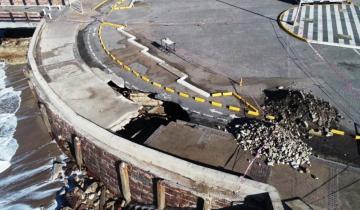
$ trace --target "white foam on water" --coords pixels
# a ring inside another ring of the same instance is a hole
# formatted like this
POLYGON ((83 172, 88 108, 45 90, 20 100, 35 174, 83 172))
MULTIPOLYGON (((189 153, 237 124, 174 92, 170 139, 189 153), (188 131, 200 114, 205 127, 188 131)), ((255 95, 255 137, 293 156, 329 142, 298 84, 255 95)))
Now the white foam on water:
POLYGON ((21 102, 20 91, 14 91, 13 87, 5 88, 5 82, 6 76, 4 68, 0 68, 0 173, 4 172, 7 169, 11 166, 11 158, 15 155, 17 148, 18 150, 18 145, 17 141, 13 137, 16 129, 17 123, 17 119, 15 114, 20 107, 21 102))

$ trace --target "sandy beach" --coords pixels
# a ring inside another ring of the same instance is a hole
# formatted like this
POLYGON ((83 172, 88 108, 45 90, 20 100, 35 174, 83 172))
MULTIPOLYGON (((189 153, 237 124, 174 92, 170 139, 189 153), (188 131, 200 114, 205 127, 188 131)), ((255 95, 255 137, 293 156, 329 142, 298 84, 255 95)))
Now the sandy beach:
POLYGON ((6 87, 12 87, 16 90, 21 91, 21 105, 16 115, 18 121, 16 131, 14 136, 19 146, 15 154, 11 160, 11 166, 6 170, 0 174, 0 209, 34 209, 43 206, 50 209, 56 207, 55 200, 56 192, 60 189, 62 185, 61 181, 51 181, 51 176, 53 161, 62 158, 61 153, 56 144, 51 138, 43 122, 35 99, 28 85, 28 83, 23 73, 23 69, 28 65, 17 65, 15 66, 8 66, 6 70, 6 87))

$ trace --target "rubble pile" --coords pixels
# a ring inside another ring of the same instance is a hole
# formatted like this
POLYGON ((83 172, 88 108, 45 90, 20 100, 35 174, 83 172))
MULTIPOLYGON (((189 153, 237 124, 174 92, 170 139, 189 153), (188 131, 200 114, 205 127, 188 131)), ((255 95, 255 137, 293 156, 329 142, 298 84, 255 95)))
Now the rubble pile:
POLYGON ((271 166, 275 164, 287 164, 297 169, 301 166, 310 165, 309 157, 312 149, 297 136, 292 134, 293 133, 277 124, 273 124, 258 120, 249 120, 246 122, 233 124, 234 125, 228 129, 235 134, 235 139, 243 150, 248 150, 259 153, 255 155, 260 155, 265 158, 266 163, 271 166))
POLYGON ((278 117, 277 120, 281 126, 290 131, 294 134, 302 138, 312 138, 309 134, 316 135, 324 135, 328 136, 332 135, 329 129, 338 127, 340 116, 337 110, 324 100, 317 98, 312 94, 297 90, 277 90, 275 91, 267 91, 267 97, 265 100, 265 104, 263 108, 266 112, 278 117))
POLYGON ((58 174, 58 176, 54 179, 59 178, 64 179, 65 186, 57 193, 58 209, 65 210, 75 209, 103 209, 112 210, 116 209, 120 207, 124 204, 121 199, 116 198, 112 193, 107 190, 103 184, 87 174, 86 171, 79 171, 73 161, 69 161, 65 164, 62 164, 62 173, 57 173, 59 167, 54 165, 55 173, 52 174, 58 174), (102 208, 99 206, 103 206, 102 208))

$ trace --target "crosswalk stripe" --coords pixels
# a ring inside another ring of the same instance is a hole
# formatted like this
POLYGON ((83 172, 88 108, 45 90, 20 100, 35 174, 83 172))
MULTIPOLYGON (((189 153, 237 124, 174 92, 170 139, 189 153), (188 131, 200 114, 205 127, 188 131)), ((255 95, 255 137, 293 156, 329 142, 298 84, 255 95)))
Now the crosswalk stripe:
POLYGON ((355 26, 356 30, 354 30, 354 34, 357 34, 356 38, 355 36, 355 41, 356 41, 358 46, 360 46, 360 42, 359 38, 360 34, 360 22, 358 18, 356 17, 356 13, 354 5, 350 5, 349 7, 348 5, 348 10, 350 10, 351 16, 351 17, 353 20, 354 28, 355 26))
POLYGON ((342 5, 344 19, 347 32, 347 33, 351 38, 352 39, 348 40, 348 44, 355 45, 353 30, 350 22, 349 14, 348 14, 346 5, 344 5, 343 7, 342 5))
POLYGON ((303 20, 304 22, 303 36, 307 39, 308 38, 309 26, 310 23, 309 22, 310 9, 311 5, 307 6, 306 5, 305 15, 305 19, 303 20))
POLYGON ((328 42, 334 42, 334 31, 333 33, 334 29, 336 31, 336 27, 334 28, 333 29, 333 24, 331 23, 336 21, 332 21, 333 18, 330 11, 331 11, 331 5, 326 5, 326 11, 327 19, 326 17, 327 29, 328 33, 326 33, 328 37, 328 42))
POLYGON ((337 30, 337 34, 334 34, 334 36, 336 36, 338 41, 337 42, 337 43, 344 44, 344 39, 339 38, 338 34, 343 34, 343 32, 341 22, 339 11, 338 5, 336 4, 334 4, 333 7, 334 7, 335 19, 336 26, 337 30))
POLYGON ((309 15, 308 17, 310 22, 308 24, 308 29, 307 38, 311 40, 313 39, 313 35, 314 29, 313 31, 314 21, 314 5, 310 5, 309 11, 309 15))
MULTIPOLYGON (((350 35, 349 34, 349 32, 347 26, 344 12, 342 3, 341 5, 338 5, 339 9, 338 11, 339 11, 341 25, 343 34, 346 36, 350 35)), ((344 38, 346 39, 343 39, 345 44, 349 44, 349 40, 350 41, 348 38, 344 38)))
POLYGON ((305 17, 306 11, 307 6, 303 7, 301 9, 300 21, 301 19, 299 26, 299 30, 298 35, 303 36, 304 30, 304 24, 305 22, 303 21, 305 17))
POLYGON ((319 29, 318 24, 319 26, 318 22, 318 18, 319 8, 318 10, 319 6, 318 5, 314 5, 313 24, 313 33, 312 35, 314 40, 318 40, 319 29))

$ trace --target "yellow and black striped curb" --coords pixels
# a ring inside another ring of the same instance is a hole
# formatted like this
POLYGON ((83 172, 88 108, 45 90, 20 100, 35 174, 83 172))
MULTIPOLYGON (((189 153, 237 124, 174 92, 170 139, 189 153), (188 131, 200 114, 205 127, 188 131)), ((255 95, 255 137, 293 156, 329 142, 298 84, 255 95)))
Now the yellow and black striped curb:
MULTIPOLYGON (((146 75, 142 75, 137 71, 133 69, 128 65, 115 57, 107 48, 103 40, 102 35, 102 30, 104 26, 107 26, 115 28, 122 27, 126 27, 125 25, 112 23, 108 22, 101 23, 99 28, 98 35, 101 45, 106 54, 116 63, 120 66, 126 71, 130 72, 136 77, 141 79, 145 82, 151 84, 157 88, 161 88, 165 91, 169 93, 176 94, 183 98, 191 99, 198 103, 203 103, 208 102, 211 106, 219 108, 224 108, 230 111, 238 113, 243 110, 241 107, 232 105, 226 105, 220 102, 212 100, 208 101, 204 98, 196 96, 192 96, 190 93, 182 91, 178 91, 174 88, 165 86, 159 82, 153 81, 150 77, 146 75)), ((230 92, 221 92, 219 93, 212 93, 212 97, 232 96, 238 99, 247 106, 250 110, 244 111, 244 114, 257 117, 260 116, 260 112, 252 105, 241 97, 241 96, 236 93, 230 92)), ((268 119, 270 118, 265 118, 268 119)))
POLYGON ((109 1, 110 0, 104 0, 100 2, 96 5, 94 5, 96 6, 92 9, 95 10, 99 8, 105 4, 105 3, 109 1))
MULTIPOLYGON (((125 71, 130 72, 136 77, 147 83, 148 83, 157 88, 163 89, 165 91, 172 94, 178 94, 181 98, 193 100, 198 103, 208 103, 212 106, 218 108, 224 108, 232 112, 239 113, 243 110, 240 106, 226 105, 218 101, 209 100, 209 101, 204 98, 196 96, 192 96, 188 92, 178 91, 174 88, 165 86, 158 82, 151 80, 147 75, 142 75, 137 71, 133 69, 129 66, 125 64, 114 56, 107 48, 102 38, 102 32, 103 26, 118 27, 126 27, 125 25, 109 23, 110 22, 104 22, 99 25, 98 35, 101 45, 106 54, 125 71)), ((255 117, 262 117, 265 119, 272 121, 276 119, 276 117, 272 115, 268 115, 260 116, 260 112, 252 105, 237 93, 228 91, 229 92, 220 92, 210 94, 213 98, 220 97, 225 97, 232 96, 238 99, 244 103, 249 108, 253 110, 248 110, 243 112, 248 116, 255 117)), ((360 140, 360 135, 355 135, 348 134, 344 131, 336 129, 331 129, 330 132, 334 135, 344 136, 346 135, 353 136, 355 140, 360 140)))

